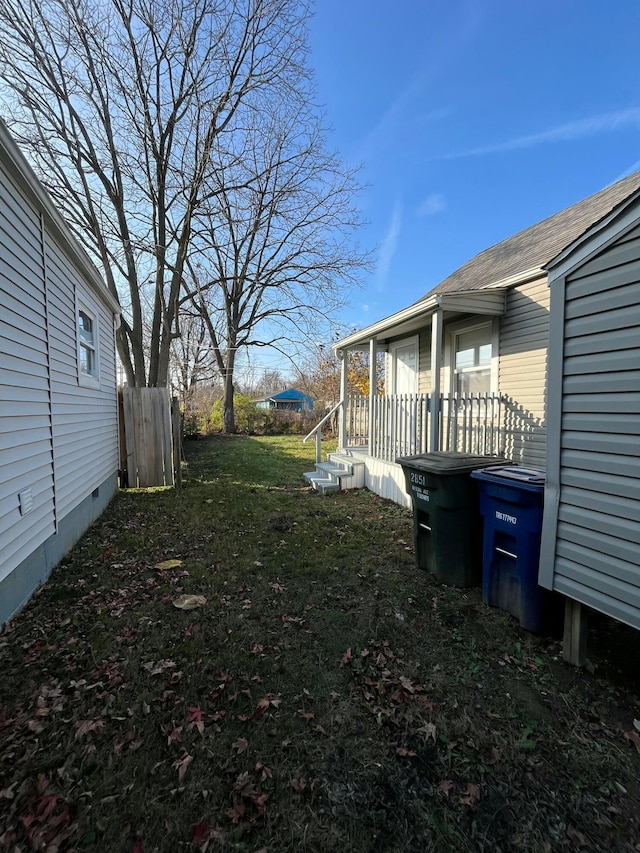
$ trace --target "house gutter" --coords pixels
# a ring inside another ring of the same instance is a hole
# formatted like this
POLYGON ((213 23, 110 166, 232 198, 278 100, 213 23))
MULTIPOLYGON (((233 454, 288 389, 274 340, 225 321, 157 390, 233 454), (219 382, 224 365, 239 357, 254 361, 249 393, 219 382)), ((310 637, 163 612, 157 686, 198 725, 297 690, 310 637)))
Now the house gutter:
POLYGON ((423 315, 429 315, 445 304, 449 296, 461 297, 466 294, 476 297, 485 291, 506 290, 510 288, 536 279, 546 273, 540 266, 530 268, 496 281, 478 290, 435 292, 408 307, 338 341, 332 346, 336 352, 353 347, 356 344, 362 344, 374 337, 384 337, 383 332, 388 329, 415 319, 423 315))
POLYGON ((86 278, 92 289, 111 310, 119 326, 121 307, 117 299, 111 294, 89 256, 80 245, 77 239, 53 203, 50 197, 12 137, 4 121, 0 118, 0 161, 7 167, 9 174, 34 205, 45 217, 56 239, 86 278))

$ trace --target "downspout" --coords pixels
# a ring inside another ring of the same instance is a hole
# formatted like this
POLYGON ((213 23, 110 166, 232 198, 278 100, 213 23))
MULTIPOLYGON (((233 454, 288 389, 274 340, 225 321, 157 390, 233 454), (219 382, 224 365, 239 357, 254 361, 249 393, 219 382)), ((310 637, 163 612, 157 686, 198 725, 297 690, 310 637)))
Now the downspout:
POLYGON ((439 432, 441 413, 440 401, 441 387, 441 375, 443 340, 443 312, 442 308, 437 308, 432 317, 431 346, 431 400, 430 411, 431 415, 429 429, 429 450, 433 452, 439 450, 439 432))
POLYGON ((376 337, 371 337, 369 344, 369 435, 369 440, 368 455, 373 457, 375 445, 375 397, 377 394, 377 361, 376 357, 377 349, 377 341, 376 337))
POLYGON ((347 438, 346 430, 347 422, 347 408, 348 402, 347 398, 348 382, 348 372, 347 368, 348 360, 348 351, 345 347, 341 352, 340 400, 342 404, 340 411, 339 426, 339 435, 338 446, 340 450, 345 451, 347 438))

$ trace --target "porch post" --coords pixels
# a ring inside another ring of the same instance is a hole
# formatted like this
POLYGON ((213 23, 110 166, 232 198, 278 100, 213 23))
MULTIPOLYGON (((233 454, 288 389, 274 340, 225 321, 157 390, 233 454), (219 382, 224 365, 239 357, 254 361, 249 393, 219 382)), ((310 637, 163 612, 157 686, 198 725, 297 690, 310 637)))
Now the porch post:
POLYGON ((341 353, 340 399, 342 403, 340 411, 339 424, 339 438, 338 445, 341 450, 346 450, 347 432, 346 428, 347 424, 347 408, 348 402, 347 398, 348 390, 348 349, 343 349, 341 353))
POLYGON ((440 406, 440 399, 441 387, 440 378, 442 362, 443 330, 443 310, 439 307, 432 316, 431 345, 431 393, 430 410, 431 414, 430 425, 430 438, 429 445, 430 451, 437 451, 439 447, 439 428, 441 415, 440 406))
POLYGON ((375 397, 377 394, 377 361, 376 357, 377 351, 377 338, 371 337, 369 344, 369 419, 369 443, 368 452, 369 456, 374 456, 375 436, 375 397))

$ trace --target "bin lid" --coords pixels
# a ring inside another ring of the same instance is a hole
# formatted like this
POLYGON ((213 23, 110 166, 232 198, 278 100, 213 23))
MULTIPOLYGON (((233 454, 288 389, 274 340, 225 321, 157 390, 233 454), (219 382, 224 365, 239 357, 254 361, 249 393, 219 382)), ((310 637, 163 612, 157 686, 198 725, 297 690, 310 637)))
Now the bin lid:
POLYGON ((544 487, 546 478, 546 473, 545 469, 523 466, 511 466, 507 467, 499 465, 480 470, 476 470, 471 474, 474 478, 491 482, 494 481, 506 480, 512 485, 519 484, 524 486, 537 487, 544 487))
POLYGON ((434 452, 396 458, 396 462, 404 467, 416 468, 438 474, 452 474, 465 473, 492 465, 499 465, 505 468, 511 464, 509 460, 499 457, 483 456, 451 451, 434 451, 434 452))

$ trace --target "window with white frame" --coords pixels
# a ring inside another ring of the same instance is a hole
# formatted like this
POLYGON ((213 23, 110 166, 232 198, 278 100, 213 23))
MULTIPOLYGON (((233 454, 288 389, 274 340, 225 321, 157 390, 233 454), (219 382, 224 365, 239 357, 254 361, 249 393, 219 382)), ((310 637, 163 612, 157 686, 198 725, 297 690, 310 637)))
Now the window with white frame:
POLYGON ((453 360, 454 374, 454 389, 457 394, 474 393, 483 393, 491 391, 492 345, 492 328, 490 323, 453 334, 454 356, 453 360))
POLYGON ((82 306, 78 309, 78 348, 79 370, 80 378, 87 378, 98 379, 97 327, 97 319, 95 315, 82 306))

